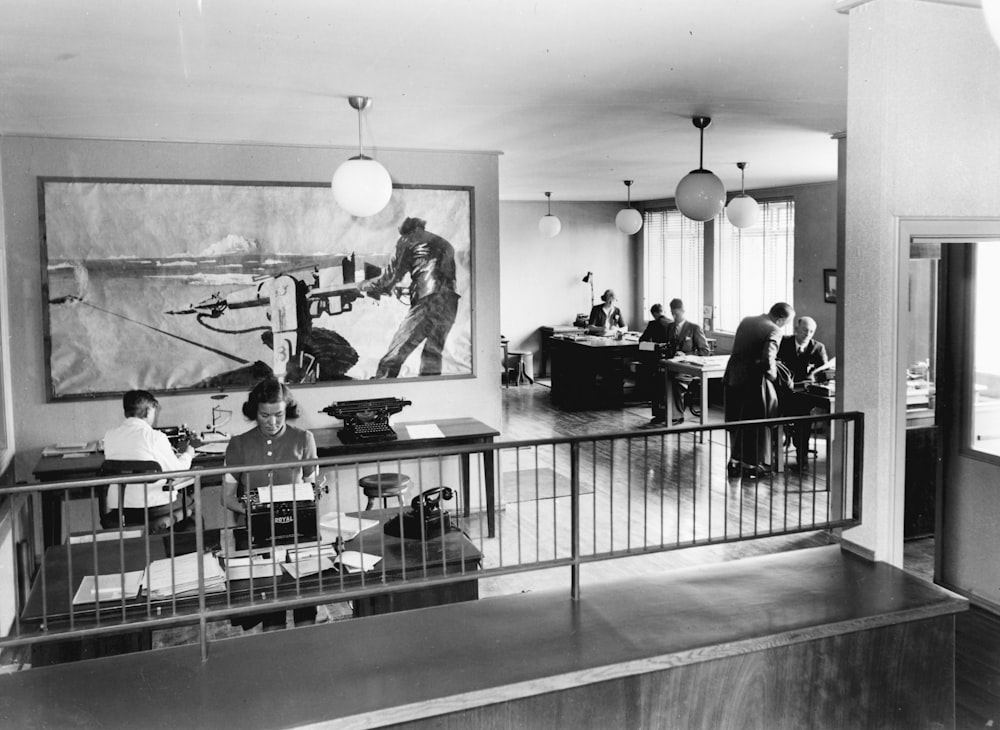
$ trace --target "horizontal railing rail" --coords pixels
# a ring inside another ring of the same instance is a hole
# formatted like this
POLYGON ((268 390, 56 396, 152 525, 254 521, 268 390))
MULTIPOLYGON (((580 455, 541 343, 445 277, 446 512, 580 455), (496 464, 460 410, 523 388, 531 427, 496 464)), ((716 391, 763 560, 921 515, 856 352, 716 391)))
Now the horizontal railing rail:
POLYGON ((61 512, 67 533, 40 555, 27 594, 18 596, 21 609, 0 647, 38 646, 196 625, 204 657, 208 651, 208 623, 240 620, 289 609, 350 602, 355 616, 393 609, 395 602, 431 592, 431 602, 476 597, 481 581, 554 568, 569 568, 570 595, 580 595, 581 566, 611 559, 853 526, 861 522, 863 417, 859 412, 678 428, 667 428, 333 456, 302 462, 231 468, 223 466, 159 474, 84 479, 12 486, 3 490, 10 500, 43 500, 61 512), (318 499, 263 507, 265 535, 243 525, 221 505, 221 479, 226 474, 252 474, 296 467, 319 469, 318 499), (102 493, 109 484, 146 484, 157 478, 190 479, 188 518, 155 533, 148 515, 143 524, 117 529, 102 528, 99 511, 102 493), (411 483, 404 497, 390 506, 379 498, 371 511, 358 485, 362 475, 406 473, 411 483), (733 437, 754 433, 769 468, 750 473, 730 462, 733 437), (411 520, 411 504, 438 487, 451 487, 455 499, 443 501, 447 519, 431 508, 411 520), (392 535, 390 523, 416 525, 418 538, 392 535), (279 525, 290 525, 291 538, 277 545, 279 525), (495 529, 486 523, 489 503, 498 508, 495 529))

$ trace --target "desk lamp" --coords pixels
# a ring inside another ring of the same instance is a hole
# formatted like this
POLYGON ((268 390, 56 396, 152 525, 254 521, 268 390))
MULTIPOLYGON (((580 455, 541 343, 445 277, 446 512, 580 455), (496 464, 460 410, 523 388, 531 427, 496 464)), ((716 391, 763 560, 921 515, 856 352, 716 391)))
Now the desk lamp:
POLYGON ((594 295, 593 272, 588 271, 582 280, 585 283, 590 283, 590 299, 591 307, 595 306, 594 305, 594 295))
MULTIPOLYGON (((221 403, 212 404, 211 413, 211 424, 206 428, 206 433, 212 433, 227 436, 229 435, 219 429, 224 426, 230 421, 233 411, 223 408, 221 403)), ((225 394, 221 393, 210 396, 212 400, 221 401, 229 397, 225 394)))

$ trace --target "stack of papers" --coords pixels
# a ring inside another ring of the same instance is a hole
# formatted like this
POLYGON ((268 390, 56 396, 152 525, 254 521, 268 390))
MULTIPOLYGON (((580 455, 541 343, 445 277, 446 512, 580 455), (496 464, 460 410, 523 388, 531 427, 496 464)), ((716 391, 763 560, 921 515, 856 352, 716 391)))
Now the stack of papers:
POLYGON ((282 553, 263 553, 225 558, 225 574, 228 580, 255 580, 269 578, 281 574, 281 569, 286 556, 282 553))
POLYGON ((90 575, 84 576, 72 602, 75 605, 98 602, 129 600, 137 596, 144 571, 138 570, 122 574, 100 575, 96 576, 90 575))
POLYGON ((89 442, 61 443, 48 446, 43 449, 42 456, 48 456, 77 457, 97 453, 99 449, 99 441, 91 441, 89 442))
POLYGON ((191 553, 170 558, 166 558, 154 561, 146 568, 141 584, 143 589, 153 600, 168 598, 172 596, 184 597, 197 595, 199 587, 198 578, 198 567, 200 561, 204 574, 204 589, 206 593, 221 592, 225 590, 226 575, 216 558, 210 553, 191 553))

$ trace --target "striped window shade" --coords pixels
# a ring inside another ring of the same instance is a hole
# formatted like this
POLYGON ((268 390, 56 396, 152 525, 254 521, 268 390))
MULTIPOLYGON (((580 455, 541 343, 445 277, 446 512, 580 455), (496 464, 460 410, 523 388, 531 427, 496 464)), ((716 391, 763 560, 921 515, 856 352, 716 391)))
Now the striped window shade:
POLYGON ((665 314, 669 317, 669 300, 680 297, 684 302, 687 319, 700 325, 704 296, 704 223, 691 221, 674 208, 660 211, 647 211, 644 215, 644 273, 643 306, 646 313, 655 302, 663 305, 665 314))

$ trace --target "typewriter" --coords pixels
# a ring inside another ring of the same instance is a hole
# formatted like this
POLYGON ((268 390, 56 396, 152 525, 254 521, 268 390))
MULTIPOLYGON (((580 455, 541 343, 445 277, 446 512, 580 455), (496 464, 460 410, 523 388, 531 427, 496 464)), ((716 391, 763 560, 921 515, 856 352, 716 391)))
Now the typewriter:
POLYGON ((276 485, 248 490, 243 499, 246 508, 247 526, 234 529, 236 548, 242 550, 296 542, 311 542, 317 540, 317 514, 316 505, 320 495, 320 487, 310 483, 276 485))
POLYGON ((371 399, 335 402, 320 411, 343 421, 344 427, 337 432, 342 443, 358 443, 394 440, 398 437, 389 424, 389 416, 398 413, 407 405, 411 405, 411 401, 398 398, 377 398, 371 399))

